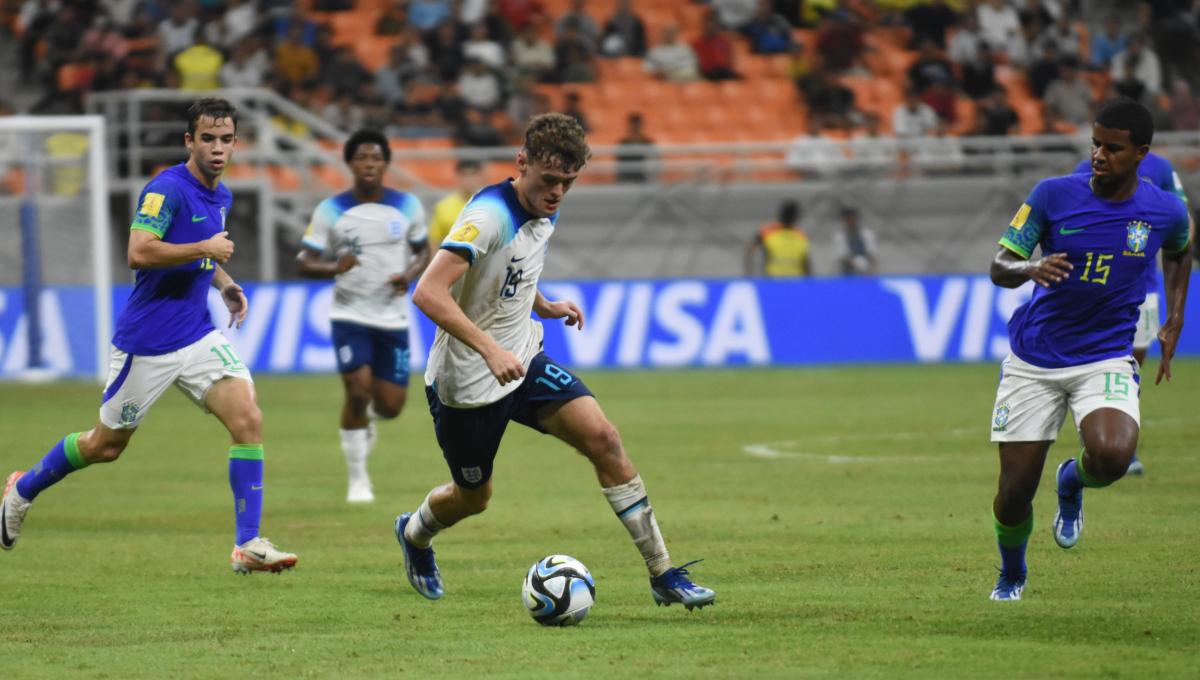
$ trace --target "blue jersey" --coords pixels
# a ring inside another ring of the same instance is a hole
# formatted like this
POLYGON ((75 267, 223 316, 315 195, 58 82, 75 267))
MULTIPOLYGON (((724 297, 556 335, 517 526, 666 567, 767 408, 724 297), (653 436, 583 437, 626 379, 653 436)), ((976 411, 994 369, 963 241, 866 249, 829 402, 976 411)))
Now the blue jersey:
MULTIPOLYGON (((1174 193, 1187 203, 1188 199, 1178 175, 1169 160, 1150 151, 1138 166, 1138 174, 1143 179, 1166 191, 1174 193)), ((1152 261, 1147 273, 1146 284, 1148 293, 1156 291, 1158 287, 1157 264, 1152 261)), ((1079 162, 1072 171, 1077 174, 1084 173, 1091 175, 1092 171, 1090 159, 1079 162)))
POLYGON ((1013 219, 999 244, 1027 259, 1038 245, 1045 254, 1063 252, 1074 267, 1065 280, 1046 288, 1036 285, 1032 299, 1017 309, 1008 325, 1012 351, 1025 362, 1044 368, 1062 368, 1131 355, 1139 307, 1146 297, 1145 276, 1160 248, 1174 254, 1188 247, 1188 209, 1178 197, 1147 182, 1139 182, 1132 197, 1123 201, 1102 200, 1092 192, 1088 176, 1079 174, 1043 180, 1037 185, 1013 219))
MULTIPOLYGON (((215 271, 215 262, 207 258, 171 267, 137 270, 135 286, 127 306, 117 321, 113 342, 116 347, 132 355, 158 355, 172 352, 195 342, 215 328, 207 307, 207 296, 215 271)), ((211 191, 191 174, 184 163, 163 170, 145 186, 139 199, 139 208, 130 229, 152 232, 165 242, 179 244, 203 241, 223 231, 232 198, 230 191, 221 183, 211 191)))

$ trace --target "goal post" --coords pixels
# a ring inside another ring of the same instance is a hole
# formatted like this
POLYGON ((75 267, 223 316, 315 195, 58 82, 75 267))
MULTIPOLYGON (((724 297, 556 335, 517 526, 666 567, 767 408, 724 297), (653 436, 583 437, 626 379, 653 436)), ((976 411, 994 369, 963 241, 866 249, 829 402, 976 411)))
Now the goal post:
POLYGON ((101 383, 106 378, 112 322, 112 275, 107 142, 103 117, 97 115, 0 117, 0 222, 16 222, 21 241, 20 248, 5 249, 20 261, 4 263, 10 272, 0 280, 0 286, 20 286, 24 316, 11 330, 0 371, 2 377, 41 379, 65 374, 80 377, 91 374, 101 383), (60 315, 58 330, 67 340, 56 345, 59 355, 73 337, 86 335, 83 316, 90 316, 93 356, 47 356, 44 312, 57 286, 91 286, 89 313, 60 315), (93 364, 88 371, 81 370, 79 364, 93 364))

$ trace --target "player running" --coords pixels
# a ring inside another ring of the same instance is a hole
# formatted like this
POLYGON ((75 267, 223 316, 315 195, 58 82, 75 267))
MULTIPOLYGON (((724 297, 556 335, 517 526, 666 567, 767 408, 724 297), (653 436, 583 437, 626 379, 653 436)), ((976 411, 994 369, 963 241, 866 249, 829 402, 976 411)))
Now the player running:
POLYGON ((631 535, 649 568, 651 592, 658 605, 680 603, 689 609, 714 603, 715 593, 690 581, 686 565, 673 567, 641 479, 625 451, 617 431, 581 380, 540 351, 543 326, 529 317, 532 310, 542 319, 566 318, 566 324, 583 328, 583 314, 575 302, 547 300, 537 289, 548 243, 555 229, 561 202, 591 155, 581 127, 574 119, 555 112, 534 117, 526 128, 524 147, 516 154, 517 178, 484 188, 469 201, 414 292, 413 302, 439 326, 424 377, 437 439, 454 480, 432 490, 415 512, 399 515, 394 529, 403 548, 408 581, 424 598, 439 599, 444 589, 430 542, 441 531, 485 510, 491 497, 493 461, 509 420, 554 436, 577 449, 592 463, 607 501, 631 535))
POLYGON ((197 100, 189 109, 185 144, 190 154, 188 161, 162 171, 143 189, 131 230, 127 254, 130 267, 137 271, 135 287, 116 325, 108 377, 97 424, 91 430, 66 435, 27 473, 18 471, 9 476, 0 510, 0 547, 10 551, 19 537, 30 505, 38 495, 70 474, 91 464, 116 461, 149 410, 168 387, 174 384, 205 411, 213 413, 230 433, 229 478, 234 497, 236 538, 230 561, 235 572, 278 571, 294 567, 298 556, 280 550, 259 534, 263 494, 262 417, 249 371, 223 334, 215 328, 206 303, 209 286, 218 289, 231 315, 229 325, 242 325, 249 305, 243 291, 221 267, 235 251, 224 227, 233 197, 220 180, 237 143, 235 109, 228 101, 210 98, 197 100))
POLYGON ((1102 105, 1093 127, 1093 174, 1050 178, 1039 183, 1012 220, 990 269, 995 284, 1014 289, 1030 279, 1037 284, 1032 299, 1016 311, 1008 325, 1012 351, 1003 362, 992 422, 992 441, 999 443, 1000 473, 993 509, 1002 567, 991 600, 1020 600, 1026 581, 1025 549, 1033 526, 1032 504, 1046 456, 1070 407, 1084 448, 1077 458, 1066 459, 1057 469, 1058 510, 1051 528, 1057 545, 1067 549, 1078 543, 1083 526, 1082 489, 1105 487, 1124 476, 1137 446, 1139 430, 1139 371, 1132 354, 1132 341, 1152 259, 1161 248, 1168 316, 1159 333, 1163 356, 1155 382, 1171 378, 1170 365, 1181 330, 1190 270, 1188 212, 1180 198, 1138 178, 1138 166, 1148 153, 1153 134, 1153 119, 1147 108, 1131 100, 1117 99, 1102 105), (1035 246, 1041 246, 1042 258, 1030 260, 1035 246))
MULTIPOLYGON (((1139 308, 1139 316, 1133 342, 1133 355, 1141 368, 1144 364, 1148 349, 1160 330, 1160 318, 1159 279, 1157 266, 1151 261, 1147 271, 1145 300, 1139 308)), ((1169 160, 1150 151, 1138 166, 1138 176, 1144 179, 1164 190, 1175 194, 1187 205, 1188 199, 1179 177, 1169 160)), ((1076 165, 1073 171, 1076 174, 1093 174, 1096 161, 1087 158, 1076 165)), ((1144 474, 1144 466, 1135 451, 1127 473, 1138 475, 1144 474)))
POLYGON ((366 462, 376 444, 375 418, 390 419, 397 418, 406 401, 409 376, 409 319, 405 296, 408 286, 422 274, 430 259, 424 210, 417 197, 382 186, 391 154, 387 137, 373 130, 358 130, 346 142, 342 153, 354 177, 354 189, 324 200, 315 209, 298 257, 297 272, 306 277, 336 279, 331 313, 333 345, 345 392, 340 423, 340 439, 348 470, 348 503, 368 503, 375 500, 366 462), (321 259, 327 252, 337 259, 321 259))

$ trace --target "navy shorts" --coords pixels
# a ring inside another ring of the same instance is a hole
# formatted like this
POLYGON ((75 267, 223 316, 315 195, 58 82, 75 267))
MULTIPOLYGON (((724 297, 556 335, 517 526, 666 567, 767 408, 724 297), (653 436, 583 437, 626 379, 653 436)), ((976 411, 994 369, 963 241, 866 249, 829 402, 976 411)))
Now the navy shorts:
POLYGON ((426 391, 437 439, 455 482, 463 488, 477 488, 486 483, 492 475, 493 463, 508 422, 515 421, 545 434, 538 422, 537 412, 541 407, 558 402, 565 402, 592 394, 583 382, 569 371, 557 365, 540 351, 532 360, 521 386, 499 401, 479 408, 463 409, 443 405, 433 387, 426 386, 426 391))
POLYGON ((366 365, 371 366, 373 377, 407 387, 409 377, 409 335, 407 329, 395 330, 381 329, 345 321, 332 321, 332 339, 340 374, 352 372, 366 365))

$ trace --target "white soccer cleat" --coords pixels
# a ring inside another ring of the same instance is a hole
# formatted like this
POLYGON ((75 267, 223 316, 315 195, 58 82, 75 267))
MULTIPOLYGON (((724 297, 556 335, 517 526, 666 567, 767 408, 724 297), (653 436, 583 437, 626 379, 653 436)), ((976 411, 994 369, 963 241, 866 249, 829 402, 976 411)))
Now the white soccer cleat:
POLYGON ((372 503, 375 499, 371 483, 368 479, 350 480, 346 499, 348 503, 372 503))
POLYGON ((20 495, 15 486, 17 482, 23 475, 24 471, 15 471, 8 477, 3 497, 0 501, 0 548, 11 551, 20 535, 25 517, 31 503, 20 495))
POLYGON ((244 574, 259 571, 267 571, 277 573, 294 567, 298 561, 297 555, 281 551, 272 544, 269 539, 262 537, 255 537, 239 546, 235 546, 231 555, 231 565, 234 572, 244 574))

